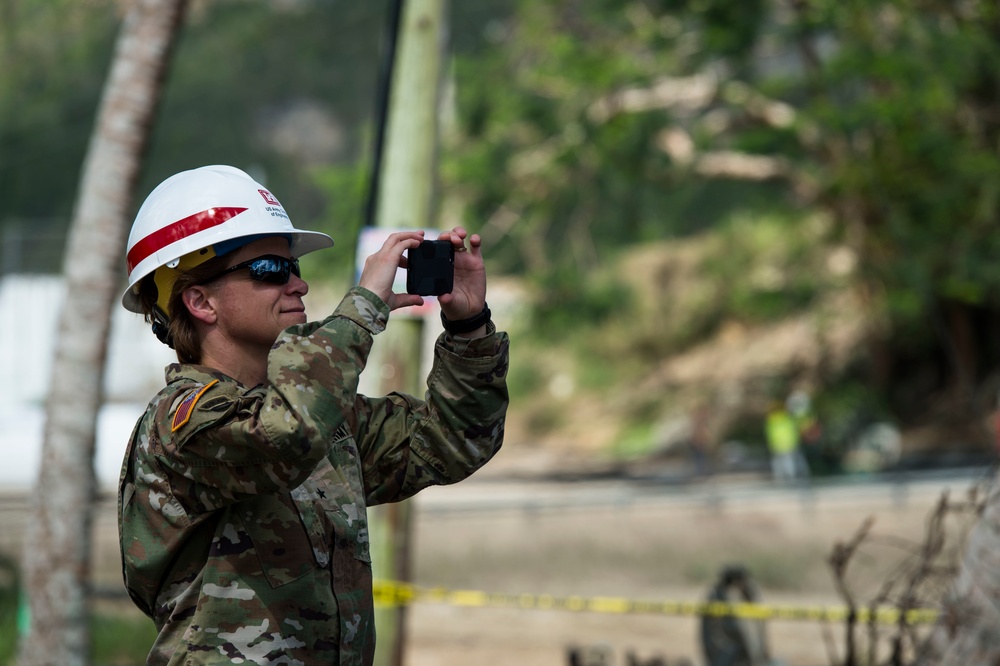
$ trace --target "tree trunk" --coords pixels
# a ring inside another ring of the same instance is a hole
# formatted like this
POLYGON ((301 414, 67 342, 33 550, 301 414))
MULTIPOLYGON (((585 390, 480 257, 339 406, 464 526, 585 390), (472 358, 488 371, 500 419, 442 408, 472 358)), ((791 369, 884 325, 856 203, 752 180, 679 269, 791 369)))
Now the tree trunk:
POLYGON ((919 666, 994 666, 1000 662, 1000 493, 993 493, 980 519, 970 534, 958 576, 951 592, 942 609, 942 616, 918 662, 919 666))
POLYGON ((945 313, 949 348, 953 375, 952 386, 955 396, 956 416, 963 420, 974 418, 973 406, 976 378, 975 370, 978 364, 978 352, 971 310, 967 305, 953 301, 944 301, 943 306, 945 313))
POLYGON ((186 6, 186 0, 133 0, 127 9, 85 162, 64 262, 66 290, 47 405, 40 474, 34 496, 34 515, 27 535, 23 563, 30 613, 30 628, 20 648, 19 664, 72 666, 89 661, 88 592, 92 503, 96 488, 93 460, 97 415, 100 406, 111 309, 119 297, 129 209, 168 62, 186 6))

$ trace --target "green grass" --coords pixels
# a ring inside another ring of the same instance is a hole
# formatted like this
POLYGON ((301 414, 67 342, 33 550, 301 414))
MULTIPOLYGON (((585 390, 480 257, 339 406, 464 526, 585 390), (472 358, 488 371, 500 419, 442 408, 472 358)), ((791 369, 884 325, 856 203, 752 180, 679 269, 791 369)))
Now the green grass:
MULTIPOLYGON (((140 666, 146 662, 146 657, 156 635, 154 625, 146 617, 106 613, 96 613, 91 619, 91 665, 96 666, 140 666)), ((16 660, 17 630, 15 618, 16 605, 6 604, 0 611, 0 663, 4 666, 13 666, 16 660)))
POLYGON ((91 622, 92 659, 91 663, 95 666, 128 666, 145 664, 149 649, 156 637, 155 625, 149 619, 137 613, 127 615, 119 613, 98 613, 93 616, 91 622))
MULTIPOLYGON (((151 621, 137 612, 102 611, 93 613, 91 620, 91 665, 96 666, 127 666, 144 664, 150 647, 156 636, 155 627, 151 621)), ((5 560, 0 562, 0 666, 13 666, 16 661, 18 632, 18 581, 11 563, 5 560)))
POLYGON ((653 424, 647 420, 627 426, 622 435, 610 445, 611 454, 617 459, 624 460, 639 458, 650 453, 655 445, 653 433, 653 424))
POLYGON ((18 595, 19 583, 16 564, 12 558, 0 553, 0 664, 11 664, 14 660, 18 632, 17 623, 18 595))
POLYGON ((0 664, 6 665, 14 663, 17 635, 16 624, 13 619, 7 617, 6 608, 0 611, 0 664))

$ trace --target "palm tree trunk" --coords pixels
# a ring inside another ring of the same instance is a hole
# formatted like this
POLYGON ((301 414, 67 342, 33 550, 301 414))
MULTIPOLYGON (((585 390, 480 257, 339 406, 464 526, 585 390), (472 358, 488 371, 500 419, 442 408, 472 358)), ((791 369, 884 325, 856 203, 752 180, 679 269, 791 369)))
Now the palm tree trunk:
POLYGON ((102 401, 102 388, 111 310, 119 294, 131 201, 172 50, 188 0, 132 0, 126 12, 85 162, 64 262, 66 290, 47 405, 40 474, 34 494, 33 518, 26 539, 23 565, 30 610, 30 628, 20 647, 20 665, 83 665, 89 661, 88 600, 92 514, 96 483, 93 461, 97 415, 102 401))

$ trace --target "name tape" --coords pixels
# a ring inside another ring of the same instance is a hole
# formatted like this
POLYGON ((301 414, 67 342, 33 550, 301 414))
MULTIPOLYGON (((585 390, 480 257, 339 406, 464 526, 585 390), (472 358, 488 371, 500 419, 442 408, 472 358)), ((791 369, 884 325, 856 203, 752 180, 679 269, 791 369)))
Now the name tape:
MULTIPOLYGON (((612 597, 593 597, 495 593, 472 590, 451 590, 439 587, 425 588, 395 581, 375 580, 373 587, 375 605, 381 608, 393 608, 422 602, 446 604, 461 607, 495 607, 617 614, 652 614, 689 617, 732 617, 742 619, 759 620, 846 622, 852 613, 848 607, 787 606, 755 603, 733 603, 717 601, 684 602, 680 601, 646 601, 612 597)), ((862 624, 905 624, 909 626, 933 624, 941 613, 935 609, 911 609, 904 611, 890 607, 855 609, 854 620, 862 624)))

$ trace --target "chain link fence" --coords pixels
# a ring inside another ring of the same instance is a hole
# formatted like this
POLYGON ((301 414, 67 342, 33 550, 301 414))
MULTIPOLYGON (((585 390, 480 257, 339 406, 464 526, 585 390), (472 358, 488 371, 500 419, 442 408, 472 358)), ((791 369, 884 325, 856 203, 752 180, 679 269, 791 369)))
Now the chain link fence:
POLYGON ((61 218, 38 218, 28 219, 18 218, 5 220, 0 226, 0 276, 16 274, 61 274, 68 227, 68 220, 61 218))

